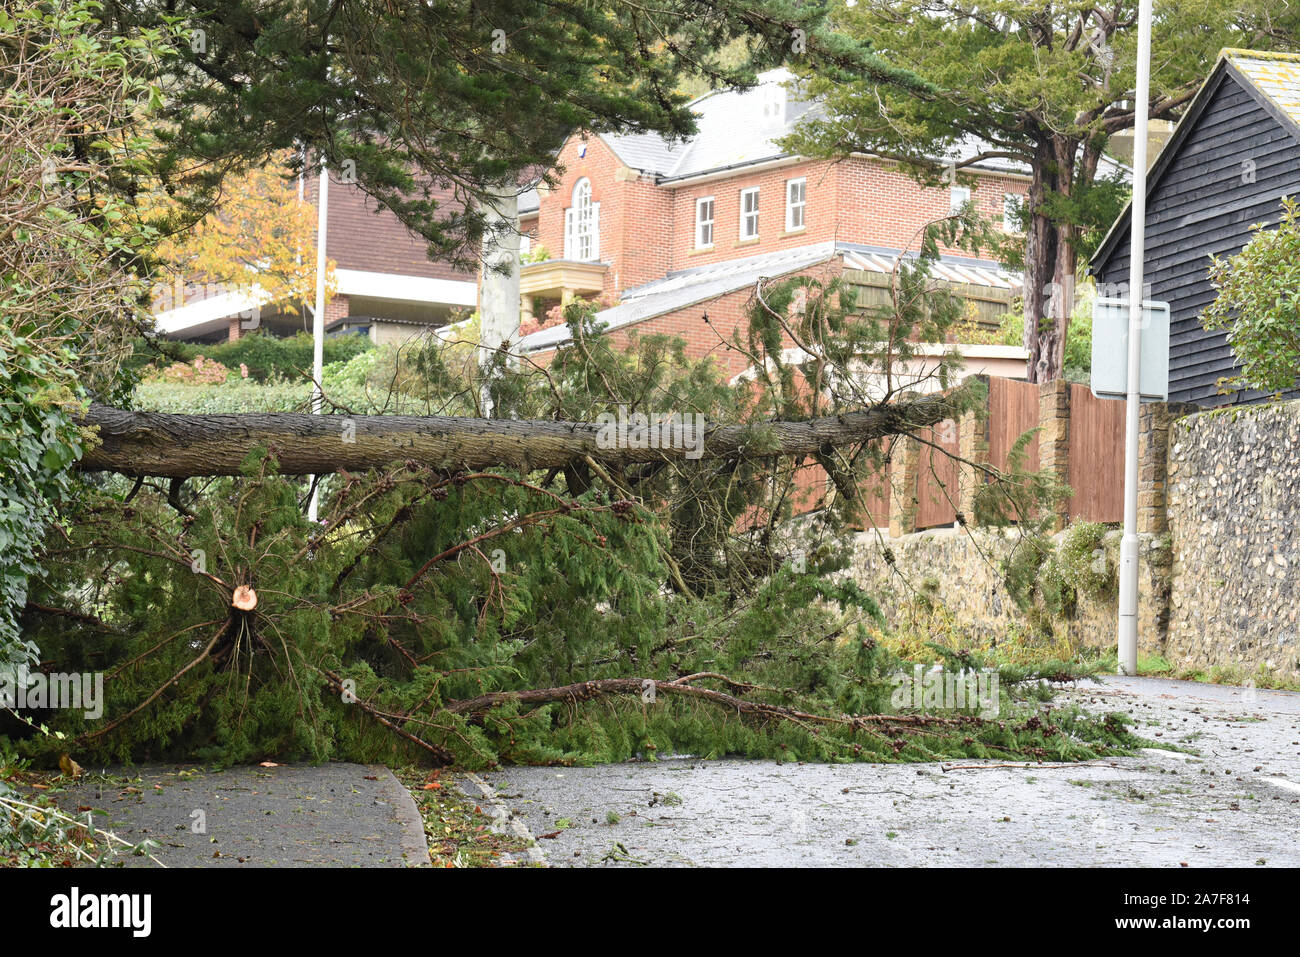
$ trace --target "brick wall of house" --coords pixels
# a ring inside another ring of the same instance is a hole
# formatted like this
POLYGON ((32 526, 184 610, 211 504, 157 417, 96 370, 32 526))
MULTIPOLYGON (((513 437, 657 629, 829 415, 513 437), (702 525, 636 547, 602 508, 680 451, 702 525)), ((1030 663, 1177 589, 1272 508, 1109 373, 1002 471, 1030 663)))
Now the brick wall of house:
MULTIPOLYGON (((924 188, 895 164, 871 158, 855 157, 835 165, 835 186, 840 240, 897 248, 917 248, 917 231, 926 223, 949 214, 951 196, 948 187, 924 188)), ((1027 194, 1028 182, 1022 178, 989 172, 969 173, 958 173, 958 185, 969 188, 978 213, 992 220, 996 227, 1002 224, 1004 194, 1011 193, 1023 198, 1027 194)), ((968 256, 970 251, 948 248, 945 252, 968 256)), ((808 194, 812 195, 812 177, 808 194)))
MULTIPOLYGON (((565 171, 557 186, 542 196, 538 218, 524 221, 555 259, 564 256, 564 211, 571 206, 573 189, 582 177, 591 180, 593 201, 600 202, 600 260, 611 263, 603 293, 612 300, 623 290, 662 277, 666 272, 836 240, 895 248, 915 248, 919 227, 950 212, 950 189, 922 187, 895 164, 862 156, 840 161, 811 160, 770 166, 700 183, 655 185, 651 177, 632 173, 600 138, 567 141, 558 159, 565 171), (806 180, 805 226, 800 230, 786 231, 786 183, 798 177, 806 180), (757 241, 740 239, 740 192, 753 187, 759 188, 759 236, 757 241), (696 249, 696 201, 711 196, 714 200, 714 245, 708 249, 696 249), (585 156, 577 155, 585 143, 585 156)), ((1025 180, 1003 174, 975 173, 963 176, 959 184, 969 187, 978 212, 1000 224, 1005 194, 1025 195, 1025 180)), ((968 251, 948 249, 950 253, 970 255, 968 251)))
POLYGON ((350 314, 350 297, 346 295, 336 294, 327 302, 325 310, 325 319, 326 325, 337 319, 347 318, 350 314))
POLYGON ((671 269, 680 267, 673 266, 669 238, 665 234, 664 225, 671 215, 671 194, 654 183, 652 176, 644 175, 623 184, 622 197, 623 216, 621 234, 614 247, 615 254, 610 271, 613 275, 615 290, 619 291, 663 277, 671 269))
MULTIPOLYGON (((674 189, 671 268, 680 269, 834 240, 895 248, 917 248, 917 230, 926 223, 949 214, 951 192, 946 188, 924 188, 894 164, 872 158, 854 157, 839 162, 809 161, 768 168, 674 189), (759 187, 759 241, 740 241, 740 192, 753 187, 759 187), (801 230, 786 232, 786 183, 799 177, 806 180, 805 227, 801 230), (696 201, 709 196, 715 199, 715 243, 711 250, 695 249, 696 201)), ((1005 193, 1026 194, 1026 182, 1011 176, 981 173, 962 178, 959 184, 969 187, 978 212, 1000 224, 1005 193)), ((949 253, 970 255, 969 251, 946 249, 949 253)))
POLYGON ((838 214, 832 164, 826 161, 812 161, 747 172, 708 182, 680 186, 673 189, 673 218, 669 228, 674 269, 687 269, 706 264, 770 253, 836 239, 853 240, 849 235, 837 235, 836 222, 838 214), (786 232, 785 188, 788 180, 806 177, 807 188, 806 225, 802 230, 786 232), (741 190, 759 187, 759 240, 739 240, 741 190), (696 247, 696 210, 698 200, 712 196, 714 200, 714 244, 712 248, 701 250, 696 247))
MULTIPOLYGON (((475 271, 462 271, 445 262, 430 260, 426 242, 404 226, 396 216, 354 185, 340 182, 336 175, 331 175, 328 197, 329 205, 326 246, 329 257, 335 261, 337 268, 461 281, 476 281, 475 271)), ((318 176, 308 176, 304 183, 303 195, 305 201, 315 205, 318 193, 318 176)), ((437 197, 450 207, 455 199, 449 189, 437 197)))
POLYGON ((552 258, 564 258, 564 211, 571 206, 574 188, 583 177, 591 182, 593 203, 601 203, 599 260, 613 264, 604 279, 604 295, 615 300, 621 290, 662 277, 669 267, 669 256, 665 246, 670 215, 671 194, 655 185, 651 177, 643 177, 627 168, 601 138, 570 137, 557 157, 557 166, 565 170, 555 186, 542 194, 536 225, 535 241, 546 247, 552 258), (585 145, 585 155, 578 155, 585 145))

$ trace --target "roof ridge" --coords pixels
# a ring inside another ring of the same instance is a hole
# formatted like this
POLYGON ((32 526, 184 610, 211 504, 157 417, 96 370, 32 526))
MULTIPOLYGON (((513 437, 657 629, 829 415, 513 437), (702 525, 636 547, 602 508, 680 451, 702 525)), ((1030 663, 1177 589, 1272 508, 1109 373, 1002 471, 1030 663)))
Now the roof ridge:
POLYGON ((1220 59, 1245 58, 1266 60, 1273 59, 1300 62, 1300 52, 1272 51, 1256 50, 1245 48, 1226 47, 1221 49, 1219 55, 1220 59))

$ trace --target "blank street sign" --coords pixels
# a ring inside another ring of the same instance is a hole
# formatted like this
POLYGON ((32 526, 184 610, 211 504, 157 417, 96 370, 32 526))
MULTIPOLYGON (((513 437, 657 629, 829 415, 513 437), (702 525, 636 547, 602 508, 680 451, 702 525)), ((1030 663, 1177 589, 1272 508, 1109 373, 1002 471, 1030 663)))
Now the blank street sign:
MULTIPOLYGON (((1124 399, 1127 394, 1129 299, 1099 298, 1094 303, 1092 337, 1091 392, 1099 398, 1124 399)), ((1166 401, 1168 397, 1170 314, 1168 303, 1148 300, 1143 302, 1143 316, 1140 340, 1140 388, 1142 400, 1166 401)))

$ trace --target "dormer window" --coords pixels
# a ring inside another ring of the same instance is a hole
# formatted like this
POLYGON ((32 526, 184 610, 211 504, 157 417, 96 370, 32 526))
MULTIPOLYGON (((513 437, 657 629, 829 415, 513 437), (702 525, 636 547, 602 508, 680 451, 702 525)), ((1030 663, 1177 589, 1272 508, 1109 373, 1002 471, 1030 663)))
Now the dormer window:
POLYGON ((786 91, 783 85, 773 84, 764 88, 762 102, 763 118, 766 123, 774 125, 780 124, 784 121, 786 101, 786 91))
POLYGON ((710 249, 714 243, 714 196, 696 199, 695 237, 695 249, 710 249))
POLYGON ((565 259, 581 261, 596 261, 599 257, 599 203, 593 202, 591 183, 587 178, 582 178, 575 184, 572 195, 572 204, 565 212, 565 259))

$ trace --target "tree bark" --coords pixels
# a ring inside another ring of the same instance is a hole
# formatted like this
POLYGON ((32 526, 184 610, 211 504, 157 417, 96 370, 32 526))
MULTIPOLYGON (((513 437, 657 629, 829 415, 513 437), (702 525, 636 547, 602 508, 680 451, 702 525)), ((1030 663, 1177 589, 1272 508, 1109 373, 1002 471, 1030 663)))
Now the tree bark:
POLYGON ((596 423, 427 416, 319 416, 284 413, 211 414, 207 415, 134 412, 93 404, 80 421, 98 432, 78 466, 84 471, 111 471, 131 476, 191 477, 241 474, 241 464, 255 449, 269 448, 285 475, 324 474, 342 470, 359 471, 405 461, 452 471, 490 467, 561 468, 586 458, 619 466, 666 459, 760 457, 812 454, 828 446, 853 444, 915 431, 956 415, 962 400, 960 390, 946 395, 912 396, 862 411, 807 420, 763 423, 760 428, 738 425, 704 426, 702 441, 681 441, 680 426, 663 448, 633 448, 629 442, 601 441, 602 426, 596 423))
POLYGON ((599 679, 550 688, 494 692, 446 704, 445 710, 454 714, 478 715, 502 703, 516 701, 528 708, 559 702, 581 702, 608 695, 640 695, 647 703, 661 694, 701 699, 723 706, 740 714, 769 718, 781 718, 806 724, 847 726, 863 728, 878 727, 894 731, 906 727, 924 727, 934 725, 976 725, 981 719, 966 715, 944 716, 888 714, 847 715, 821 715, 802 711, 786 706, 748 700, 718 691, 693 685, 691 681, 711 677, 743 690, 745 684, 717 674, 700 674, 665 680, 634 678, 599 679), (654 698, 648 697, 653 688, 654 698))
MULTIPOLYGON (((1074 304, 1077 260, 1074 236, 1075 228, 1069 221, 1054 223, 1056 232, 1054 260, 1051 265, 1052 270, 1051 293, 1046 314, 1048 320, 1042 333, 1037 381, 1041 383, 1050 382, 1063 376, 1065 345, 1074 304)), ((1056 192, 1068 209, 1073 186, 1075 159, 1079 144, 1075 138, 1058 136, 1054 139, 1056 192)))
POLYGON ((1049 314, 1049 301, 1055 262, 1055 245, 1056 235, 1053 224, 1042 207, 1054 184, 1050 169, 1051 155, 1044 140, 1040 139, 1035 148, 1032 178, 1027 197, 1029 216, 1027 227, 1025 252, 1023 343, 1028 353, 1026 375, 1029 382, 1049 381, 1040 377, 1043 371, 1043 318, 1049 314))
POLYGON ((1041 205, 1049 196, 1059 196, 1063 205, 1068 205, 1075 179, 1076 159, 1080 144, 1076 136, 1044 135, 1037 143, 1033 177, 1027 197, 1031 212, 1026 240, 1024 302, 1024 344, 1028 353, 1027 378, 1029 382, 1043 383, 1055 380, 1063 374, 1065 344, 1074 303, 1078 255, 1074 225, 1055 221, 1042 210, 1041 205))

